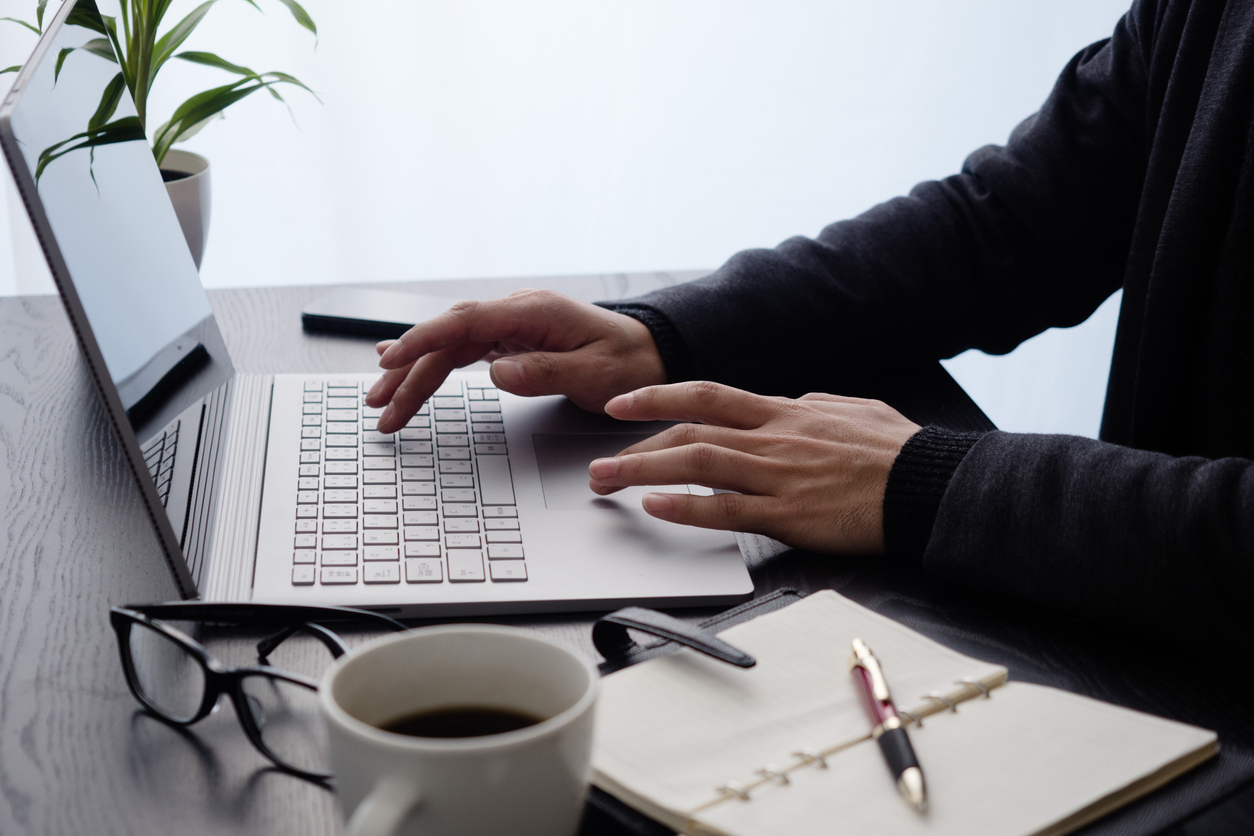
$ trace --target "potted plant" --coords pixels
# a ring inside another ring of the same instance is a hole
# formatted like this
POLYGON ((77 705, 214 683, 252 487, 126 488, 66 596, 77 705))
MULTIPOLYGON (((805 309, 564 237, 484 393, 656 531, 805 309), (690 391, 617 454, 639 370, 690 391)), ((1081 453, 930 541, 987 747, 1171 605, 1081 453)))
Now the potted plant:
MULTIPOLYGON (((159 31, 173 0, 118 0, 121 13, 115 17, 101 16, 102 28, 93 15, 71 13, 72 23, 86 26, 101 35, 78 47, 62 49, 57 59, 57 73, 71 53, 81 50, 118 65, 120 71, 105 91, 100 105, 87 130, 43 151, 37 173, 58 157, 75 150, 145 137, 149 140, 196 265, 200 265, 208 229, 210 201, 208 161, 202 156, 171 147, 193 136, 230 105, 264 88, 278 102, 287 103, 276 87, 282 83, 297 86, 314 95, 308 87, 291 75, 275 71, 259 73, 208 52, 178 50, 218 0, 206 0, 163 33, 159 31), (180 104, 166 121, 149 132, 148 98, 158 73, 172 59, 213 67, 238 77, 230 83, 198 93, 180 104), (138 116, 112 120, 121 96, 122 84, 130 91, 138 116)), ((286 6, 297 23, 317 35, 316 24, 297 0, 276 0, 286 6)), ((41 35, 47 0, 38 0, 34 23, 4 17, 41 35)), ((0 69, 0 74, 20 70, 20 65, 0 69)), ((259 10, 257 0, 243 0, 259 10)), ((94 4, 95 0, 79 0, 79 5, 94 4)))

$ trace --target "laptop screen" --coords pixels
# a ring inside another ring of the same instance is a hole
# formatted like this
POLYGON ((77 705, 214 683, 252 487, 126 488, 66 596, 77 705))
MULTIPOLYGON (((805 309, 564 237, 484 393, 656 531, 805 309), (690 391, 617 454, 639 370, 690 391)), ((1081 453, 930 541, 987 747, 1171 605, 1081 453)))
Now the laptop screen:
POLYGON ((9 115, 9 127, 35 184, 38 199, 64 263, 69 279, 140 444, 195 402, 228 379, 233 370, 213 320, 213 314, 134 105, 112 56, 99 15, 92 0, 80 0, 33 69, 9 115))

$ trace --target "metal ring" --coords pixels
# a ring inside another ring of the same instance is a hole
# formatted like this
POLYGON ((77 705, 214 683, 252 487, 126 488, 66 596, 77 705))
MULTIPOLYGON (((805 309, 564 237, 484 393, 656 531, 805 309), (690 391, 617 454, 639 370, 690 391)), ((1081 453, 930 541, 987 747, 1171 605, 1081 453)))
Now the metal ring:
POLYGON ((784 786, 791 783, 787 774, 774 765, 769 764, 759 769, 754 773, 766 778, 777 780, 779 785, 784 786))
POLYGON ((916 716, 910 712, 898 709, 897 714, 901 717, 906 718, 908 723, 914 724, 918 728, 923 728, 922 718, 916 716))
POLYGON ((922 695, 922 699, 932 700, 942 702, 953 713, 957 713, 957 704, 945 696, 935 692, 922 695))
POLYGON ((980 682, 970 678, 965 678, 954 682, 954 684, 975 686, 974 687, 979 689, 984 699, 989 699, 991 696, 989 688, 980 682))
POLYGON ((724 797, 735 797, 743 801, 749 801, 750 797, 748 792, 743 785, 735 781, 729 781, 717 788, 717 792, 724 797))
POLYGON ((811 748, 804 749, 792 752, 791 755, 802 760, 806 763, 816 763, 819 769, 827 769, 828 765, 824 756, 818 750, 811 748))

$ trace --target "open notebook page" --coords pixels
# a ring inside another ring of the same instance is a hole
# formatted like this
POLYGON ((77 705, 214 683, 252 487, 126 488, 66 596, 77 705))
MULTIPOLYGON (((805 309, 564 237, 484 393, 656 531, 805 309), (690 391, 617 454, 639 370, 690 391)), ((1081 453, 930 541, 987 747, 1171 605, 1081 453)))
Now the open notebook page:
POLYGON ((929 811, 922 817, 899 798, 877 747, 869 741, 851 747, 830 760, 828 770, 810 769, 793 772, 790 786, 772 785, 756 789, 749 801, 729 800, 700 812, 697 831, 752 836, 759 834, 827 834, 893 836, 1023 836, 1040 833, 1064 833, 1149 791, 1215 753, 1217 740, 1212 732, 1128 710, 1047 687, 1012 682, 994 691, 992 698, 964 702, 956 714, 938 714, 911 731, 911 739, 929 784, 929 811), (1086 808, 1092 815, 1067 819, 1086 808))
MULTIPOLYGON (((607 676, 598 701, 593 782, 621 796, 649 799, 648 811, 659 818, 658 807, 685 814, 718 796, 715 788, 730 780, 750 782, 759 766, 796 763, 790 753, 805 748, 820 749, 869 736, 869 724, 846 666, 852 639, 862 637, 880 659, 898 705, 911 708, 927 692, 953 693, 955 681, 970 677, 994 686, 1005 680, 1005 668, 966 657, 830 591, 823 590, 785 608, 723 631, 719 636, 757 658, 757 666, 744 670, 686 649, 607 676)), ((880 763, 876 775, 892 787, 880 763)))

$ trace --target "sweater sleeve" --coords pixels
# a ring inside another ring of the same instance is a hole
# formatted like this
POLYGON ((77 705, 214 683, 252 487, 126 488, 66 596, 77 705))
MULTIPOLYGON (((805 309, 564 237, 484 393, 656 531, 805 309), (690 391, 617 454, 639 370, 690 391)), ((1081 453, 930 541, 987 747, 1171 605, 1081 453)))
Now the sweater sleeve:
POLYGON ((839 386, 842 369, 851 380, 903 365, 949 357, 971 347, 1002 354, 1048 327, 1079 324, 1121 284, 1146 165, 1146 70, 1138 20, 1153 15, 1137 5, 1120 22, 1111 38, 1084 49, 1069 62, 1040 111, 1017 127, 1005 147, 988 146, 971 154, 958 175, 924 184, 855 218, 826 227, 816 239, 792 238, 773 249, 742 251, 709 277, 608 306, 641 317, 648 310, 666 321, 686 348, 692 377, 715 380, 761 393, 797 395, 815 386, 817 371, 824 386, 839 386))

